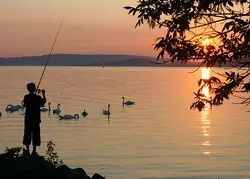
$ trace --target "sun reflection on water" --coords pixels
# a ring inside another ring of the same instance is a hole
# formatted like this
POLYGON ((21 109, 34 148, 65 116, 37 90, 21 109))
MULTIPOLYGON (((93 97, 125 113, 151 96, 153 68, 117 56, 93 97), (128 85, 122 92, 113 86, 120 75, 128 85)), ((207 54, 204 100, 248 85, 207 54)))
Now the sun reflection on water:
MULTIPOLYGON (((202 154, 207 155, 211 154, 211 151, 209 151, 209 146, 211 146, 210 136, 210 132, 209 131, 211 122, 208 116, 209 116, 210 112, 210 105, 208 104, 207 103, 205 107, 201 112, 201 129, 202 135, 203 135, 205 139, 203 143, 202 142, 203 150, 202 154)), ((209 79, 210 75, 210 72, 209 68, 201 68, 202 75, 202 79, 209 79)), ((202 93, 208 98, 210 97, 209 90, 209 89, 207 86, 203 88, 202 93)))

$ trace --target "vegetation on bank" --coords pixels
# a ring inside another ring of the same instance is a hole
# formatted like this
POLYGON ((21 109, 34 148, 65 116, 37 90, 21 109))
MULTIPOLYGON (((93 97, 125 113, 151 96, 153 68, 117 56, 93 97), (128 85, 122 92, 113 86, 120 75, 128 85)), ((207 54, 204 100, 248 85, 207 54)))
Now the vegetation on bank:
POLYGON ((57 154, 55 150, 55 145, 51 140, 47 144, 47 150, 45 156, 39 155, 29 155, 24 151, 22 147, 11 148, 7 148, 3 154, 0 154, 0 179, 18 179, 22 178, 29 179, 87 179, 103 179, 105 178, 96 173, 91 177, 88 176, 85 171, 81 168, 72 169, 65 165, 62 161, 57 154))

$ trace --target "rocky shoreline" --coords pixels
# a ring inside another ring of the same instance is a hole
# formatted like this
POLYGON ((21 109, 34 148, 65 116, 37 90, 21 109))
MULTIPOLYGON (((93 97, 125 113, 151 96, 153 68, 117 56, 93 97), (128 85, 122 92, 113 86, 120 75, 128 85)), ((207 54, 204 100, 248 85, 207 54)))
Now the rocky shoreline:
POLYGON ((59 160, 57 155, 53 147, 51 144, 47 151, 45 156, 35 155, 28 155, 24 153, 22 147, 12 148, 6 148, 6 152, 0 155, 0 179, 18 179, 22 178, 29 179, 106 179, 99 174, 95 173, 92 177, 88 176, 85 171, 81 168, 72 169, 66 165, 60 160, 59 160))

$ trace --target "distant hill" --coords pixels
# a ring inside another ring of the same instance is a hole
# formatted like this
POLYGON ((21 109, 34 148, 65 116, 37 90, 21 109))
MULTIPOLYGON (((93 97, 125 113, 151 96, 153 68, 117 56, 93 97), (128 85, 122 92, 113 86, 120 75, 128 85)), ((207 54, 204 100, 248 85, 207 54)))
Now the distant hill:
POLYGON ((135 57, 137 58, 132 58, 118 61, 114 61, 106 63, 106 66, 145 66, 162 67, 192 67, 197 66, 196 63, 190 62, 183 64, 179 62, 171 63, 163 63, 159 61, 159 62, 157 61, 153 58, 143 58, 135 57))
MULTIPOLYGON (((144 56, 126 55, 88 55, 68 54, 52 54, 48 66, 162 66, 197 66, 193 63, 183 64, 177 63, 157 64, 151 62, 155 60, 154 59, 153 57, 144 56)), ((48 55, 43 55, 41 56, 30 56, 24 57, 4 58, 0 58, 0 66, 44 66, 48 58, 48 55)))

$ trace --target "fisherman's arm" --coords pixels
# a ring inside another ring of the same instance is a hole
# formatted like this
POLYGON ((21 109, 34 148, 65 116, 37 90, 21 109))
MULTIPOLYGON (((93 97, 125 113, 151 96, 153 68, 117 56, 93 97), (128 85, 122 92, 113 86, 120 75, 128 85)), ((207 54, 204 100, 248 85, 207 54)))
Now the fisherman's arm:
POLYGON ((25 95, 23 100, 22 103, 23 106, 26 107, 28 102, 27 100, 27 96, 25 95))
POLYGON ((42 104, 43 102, 42 106, 43 105, 47 102, 45 94, 45 90, 43 88, 42 93, 42 104))

